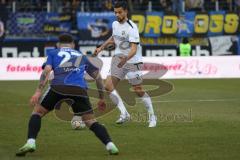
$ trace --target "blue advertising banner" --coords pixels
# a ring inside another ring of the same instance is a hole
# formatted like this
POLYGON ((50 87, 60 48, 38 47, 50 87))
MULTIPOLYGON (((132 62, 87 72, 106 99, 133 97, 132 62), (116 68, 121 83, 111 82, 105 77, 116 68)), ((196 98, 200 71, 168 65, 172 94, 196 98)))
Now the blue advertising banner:
POLYGON ((18 13, 11 13, 9 17, 10 18, 10 22, 8 28, 10 34, 39 34, 43 33, 43 29, 44 21, 46 13, 42 12, 26 12, 22 13, 20 12, 18 13))
POLYGON ((109 12, 97 13, 91 12, 93 13, 78 12, 77 15, 77 25, 78 29, 85 29, 89 27, 89 25, 103 26, 105 27, 112 28, 112 23, 115 19, 115 17, 114 13, 109 12))
POLYGON ((103 41, 110 37, 112 33, 112 23, 115 19, 115 17, 113 13, 112 12, 94 13, 83 13, 79 12, 78 14, 77 12, 77 26, 79 33, 78 32, 79 38, 79 44, 82 45, 90 44, 91 45, 98 45, 102 43, 103 43, 103 41))
POLYGON ((213 36, 222 35, 224 31, 225 11, 213 11, 209 12, 209 25, 208 36, 213 36))
POLYGON ((159 37, 161 34, 161 25, 164 13, 162 12, 147 12, 146 15, 146 24, 149 24, 145 26, 145 30, 144 35, 146 37, 159 37))
POLYGON ((177 37, 191 37, 193 35, 194 31, 194 18, 196 13, 194 12, 186 12, 186 13, 179 16, 178 23, 178 30, 177 37))
POLYGON ((71 16, 68 14, 49 13, 47 13, 45 18, 44 27, 44 32, 49 33, 59 33, 70 32, 72 27, 71 16))
POLYGON ((71 16, 66 14, 51 13, 41 12, 20 12, 16 13, 13 13, 9 16, 10 20, 9 26, 8 26, 10 34, 15 35, 19 35, 19 36, 23 35, 40 36, 40 37, 44 35, 44 33, 50 34, 50 35, 47 36, 52 36, 51 34, 60 33, 66 32, 70 32, 72 27, 71 16))
POLYGON ((155 13, 137 14, 132 14, 131 18, 137 23, 141 36, 147 38, 154 38, 166 36, 181 37, 201 36, 203 37, 221 35, 233 35, 239 33, 239 15, 236 13, 227 13, 224 11, 219 11, 217 12, 202 13, 192 12, 187 12, 183 15, 179 15, 169 14, 159 12, 159 13, 153 12, 155 13))
MULTIPOLYGON (((9 40, 8 36, 20 39, 39 39, 43 40, 56 39, 59 33, 70 32, 74 27, 79 32, 75 32, 74 36, 79 40, 79 45, 98 45, 104 42, 112 33, 112 23, 115 19, 115 16, 113 12, 106 12, 100 13, 90 12, 92 13, 84 12, 77 12, 75 22, 71 15, 54 13, 38 12, 27 13, 19 12, 17 13, 11 13, 6 28, 8 28, 8 33, 5 40, 9 40)), ((191 37, 200 37, 205 38, 222 35, 238 35, 240 30, 239 19, 240 21, 239 15, 236 13, 221 11, 216 12, 206 12, 202 13, 198 12, 186 12, 182 14, 171 14, 163 12, 149 12, 135 13, 131 14, 131 20, 137 24, 141 38, 146 44, 157 45, 161 44, 161 38, 166 38, 170 37, 174 38, 191 37)))

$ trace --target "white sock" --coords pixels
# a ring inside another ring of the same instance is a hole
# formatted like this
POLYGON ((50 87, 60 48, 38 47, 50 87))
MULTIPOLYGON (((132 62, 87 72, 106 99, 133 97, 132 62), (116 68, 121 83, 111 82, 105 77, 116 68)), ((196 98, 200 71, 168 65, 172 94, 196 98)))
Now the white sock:
POLYGON ((113 142, 108 142, 106 146, 106 148, 107 150, 111 150, 114 145, 113 142))
POLYGON ((110 93, 110 97, 112 101, 116 106, 117 104, 117 106, 121 113, 121 115, 124 115, 129 114, 126 109, 120 96, 117 92, 118 91, 114 90, 110 93))
POLYGON ((28 139, 27 142, 29 144, 33 144, 31 145, 35 144, 35 142, 36 140, 32 138, 28 139))
POLYGON ((150 115, 154 115, 154 112, 152 102, 150 97, 145 91, 145 93, 141 98, 141 99, 143 102, 147 110, 150 115))

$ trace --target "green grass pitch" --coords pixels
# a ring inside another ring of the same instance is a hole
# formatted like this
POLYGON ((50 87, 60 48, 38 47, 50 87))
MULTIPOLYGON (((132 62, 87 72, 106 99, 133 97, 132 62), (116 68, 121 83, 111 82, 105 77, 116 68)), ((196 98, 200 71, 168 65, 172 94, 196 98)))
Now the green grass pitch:
POLYGON ((71 129, 70 123, 60 121, 52 114, 47 115, 42 121, 42 128, 37 140, 37 151, 22 158, 15 157, 15 151, 26 142, 26 135, 28 122, 32 109, 28 106, 28 102, 37 85, 37 81, 0 81, 0 160, 13 160, 17 159, 26 160, 108 160, 196 160, 235 160, 240 159, 240 79, 223 79, 201 80, 167 80, 174 85, 174 90, 168 94, 152 98, 159 122, 157 128, 148 128, 147 125, 144 106, 139 102, 134 106, 128 106, 128 110, 132 114, 133 120, 123 125, 116 125, 115 121, 120 113, 116 110, 98 120, 108 128, 114 142, 118 145, 120 152, 119 156, 109 156, 104 147, 92 133, 86 129, 77 131, 71 129))

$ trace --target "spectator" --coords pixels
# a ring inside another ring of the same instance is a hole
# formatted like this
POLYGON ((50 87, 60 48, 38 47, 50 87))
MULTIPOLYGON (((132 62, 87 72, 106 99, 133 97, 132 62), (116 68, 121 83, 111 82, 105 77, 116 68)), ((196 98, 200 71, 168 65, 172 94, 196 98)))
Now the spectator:
POLYGON ((113 7, 112 0, 103 0, 102 3, 102 7, 103 11, 112 11, 113 9, 113 7))
POLYGON ((180 15, 183 11, 183 0, 172 0, 172 11, 175 13, 180 13, 180 15))
POLYGON ((171 12, 172 10, 172 0, 160 0, 160 2, 161 10, 164 11, 171 12))
POLYGON ((231 0, 219 0, 219 10, 232 11, 233 2, 235 1, 231 0))
POLYGON ((63 10, 61 11, 64 13, 68 13, 66 14, 71 13, 71 2, 68 0, 64 0, 63 3, 63 8, 62 6, 63 10))
POLYGON ((139 0, 139 6, 141 7, 138 7, 138 10, 143 11, 147 11, 148 9, 149 0, 139 0))
POLYGON ((75 29, 76 31, 77 27, 77 16, 76 18, 77 12, 81 10, 81 1, 79 0, 73 0, 72 5, 72 13, 71 17, 72 25, 72 29, 75 29))
POLYGON ((235 4, 234 2, 235 6, 234 4, 235 7, 235 11, 240 12, 240 0, 235 0, 235 4))
POLYGON ((172 0, 159 0, 155 1, 157 0, 152 0, 152 10, 155 11, 172 11, 172 0))
POLYGON ((5 26, 8 16, 7 8, 6 7, 7 5, 5 0, 0 0, 0 42, 4 39, 5 33, 5 26))
POLYGON ((91 0, 90 2, 89 0, 90 11, 95 12, 101 12, 102 10, 102 0, 91 0))
POLYGON ((186 0, 185 2, 187 12, 188 11, 203 11, 204 1, 205 0, 186 0))
POLYGON ((72 6, 73 12, 72 10, 73 14, 80 10, 81 5, 81 1, 79 0, 73 0, 72 2, 72 6))
POLYGON ((155 11, 162 11, 160 0, 152 0, 152 10, 155 11))
POLYGON ((213 10, 217 9, 216 8, 216 0, 205 0, 204 3, 204 7, 206 11, 213 10))
POLYGON ((191 45, 188 40, 189 39, 185 37, 185 39, 184 37, 181 44, 180 42, 179 49, 180 56, 186 57, 184 56, 191 56, 192 49, 191 45))
POLYGON ((46 12, 47 4, 47 0, 31 0, 32 9, 31 7, 32 11, 44 11, 45 10, 46 12))
POLYGON ((230 52, 234 55, 238 55, 238 51, 239 41, 237 36, 232 36, 231 39, 232 44, 230 48, 229 49, 230 52))
POLYGON ((62 13, 63 12, 63 8, 58 6, 63 6, 63 2, 59 0, 50 0, 51 6, 51 12, 55 12, 62 13))

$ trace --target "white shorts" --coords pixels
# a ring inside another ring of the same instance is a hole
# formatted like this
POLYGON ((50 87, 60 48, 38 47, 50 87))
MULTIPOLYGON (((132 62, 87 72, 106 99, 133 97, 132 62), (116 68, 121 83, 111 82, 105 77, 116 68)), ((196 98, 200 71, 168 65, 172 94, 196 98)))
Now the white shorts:
POLYGON ((127 63, 121 68, 120 68, 117 66, 120 62, 120 60, 119 56, 114 56, 112 59, 111 66, 111 67, 109 71, 108 75, 113 76, 121 80, 122 80, 126 77, 131 85, 137 85, 142 83, 142 73, 141 71, 143 63, 142 62, 136 63, 127 63))

